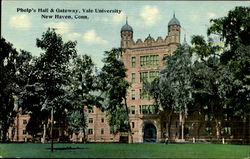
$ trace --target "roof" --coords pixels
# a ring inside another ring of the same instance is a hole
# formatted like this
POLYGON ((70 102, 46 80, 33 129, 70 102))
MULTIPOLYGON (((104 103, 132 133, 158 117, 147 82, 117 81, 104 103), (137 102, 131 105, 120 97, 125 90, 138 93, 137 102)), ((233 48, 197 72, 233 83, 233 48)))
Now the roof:
POLYGON ((127 20, 126 18, 126 23, 123 27, 122 25, 121 31, 132 31, 133 33, 133 29, 129 24, 128 26, 127 20))
POLYGON ((171 25, 180 25, 180 24, 179 20, 175 17, 175 14, 174 14, 172 19, 169 21, 168 26, 171 25))

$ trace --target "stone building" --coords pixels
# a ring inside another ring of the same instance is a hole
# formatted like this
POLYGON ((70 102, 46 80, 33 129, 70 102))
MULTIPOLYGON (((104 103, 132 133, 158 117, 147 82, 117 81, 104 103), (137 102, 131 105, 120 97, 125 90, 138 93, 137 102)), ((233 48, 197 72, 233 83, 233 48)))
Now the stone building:
MULTIPOLYGON (((132 130, 133 138, 133 142, 141 142, 154 141, 159 142, 164 140, 163 133, 166 133, 166 125, 162 127, 163 122, 161 116, 157 113, 158 111, 155 106, 153 101, 143 89, 143 80, 151 81, 158 76, 160 69, 164 67, 163 60, 164 56, 172 55, 177 48, 180 43, 181 27, 179 20, 173 15, 172 19, 170 20, 166 29, 167 34, 163 37, 159 37, 155 39, 149 35, 145 40, 137 39, 139 40, 134 40, 133 37, 134 32, 132 27, 127 22, 121 29, 121 47, 125 49, 125 50, 122 56, 122 59, 127 69, 127 80, 132 84, 128 91, 127 102, 130 109, 130 119, 132 130)), ((172 137, 174 138, 178 136, 179 132, 174 132, 172 137)), ((163 123, 167 124, 166 122, 163 123)))

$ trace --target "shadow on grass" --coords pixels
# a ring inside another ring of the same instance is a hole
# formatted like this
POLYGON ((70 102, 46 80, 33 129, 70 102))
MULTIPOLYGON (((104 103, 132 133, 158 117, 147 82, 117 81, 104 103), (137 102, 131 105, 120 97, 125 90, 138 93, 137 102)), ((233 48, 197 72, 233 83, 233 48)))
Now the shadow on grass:
MULTIPOLYGON (((73 147, 69 146, 71 147, 64 147, 58 148, 54 148, 54 150, 72 150, 85 149, 90 149, 88 148, 83 148, 77 147, 73 147)), ((45 148, 49 150, 52 148, 45 148)))

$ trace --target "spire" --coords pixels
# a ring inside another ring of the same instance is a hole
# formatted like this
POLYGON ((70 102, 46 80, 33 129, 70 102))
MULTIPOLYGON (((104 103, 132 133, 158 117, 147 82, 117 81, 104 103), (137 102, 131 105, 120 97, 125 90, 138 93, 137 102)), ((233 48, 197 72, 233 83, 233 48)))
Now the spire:
POLYGON ((175 16, 175 12, 174 10, 173 17, 170 21, 169 20, 168 26, 171 25, 179 25, 180 27, 180 22, 178 20, 175 16))
POLYGON ((128 24, 128 17, 126 15, 126 23, 121 29, 121 31, 132 31, 133 33, 133 30, 131 26, 129 25, 128 24))

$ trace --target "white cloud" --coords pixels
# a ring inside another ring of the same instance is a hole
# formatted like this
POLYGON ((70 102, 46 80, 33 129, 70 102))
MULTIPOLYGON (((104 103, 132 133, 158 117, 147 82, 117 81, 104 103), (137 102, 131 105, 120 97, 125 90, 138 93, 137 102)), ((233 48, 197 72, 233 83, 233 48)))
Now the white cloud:
POLYGON ((30 28, 31 27, 31 23, 29 17, 26 15, 22 14, 22 15, 13 16, 11 17, 9 22, 10 26, 16 29, 25 30, 30 28))
POLYGON ((104 44, 105 44, 109 43, 107 41, 102 39, 102 38, 97 35, 95 30, 90 30, 86 32, 85 32, 83 36, 83 40, 88 43, 104 44))
POLYGON ((66 35, 67 37, 67 39, 71 40, 75 40, 81 37, 81 34, 77 33, 70 33, 66 35))
POLYGON ((57 29, 55 31, 59 34, 64 34, 68 32, 69 32, 70 26, 68 23, 64 22, 51 22, 44 24, 44 27, 49 28, 47 27, 53 28, 57 29))
POLYGON ((155 6, 153 6, 147 5, 143 7, 141 11, 140 16, 141 16, 143 20, 145 25, 151 26, 155 24, 156 22, 160 20, 160 14, 159 9, 155 6))
POLYGON ((119 25, 123 22, 125 22, 125 16, 126 18, 125 13, 121 12, 120 14, 116 14, 112 15, 113 16, 109 18, 107 17, 97 17, 96 20, 99 21, 107 23, 116 24, 114 25, 119 25))
POLYGON ((207 15, 208 18, 211 19, 216 17, 217 16, 216 13, 210 12, 208 12, 207 15))

